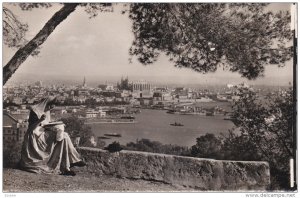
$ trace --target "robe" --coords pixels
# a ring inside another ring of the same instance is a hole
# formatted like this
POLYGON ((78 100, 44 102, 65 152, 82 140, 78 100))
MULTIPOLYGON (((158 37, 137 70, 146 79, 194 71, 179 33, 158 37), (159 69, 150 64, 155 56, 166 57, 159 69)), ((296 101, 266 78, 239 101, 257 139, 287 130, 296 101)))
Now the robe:
POLYGON ((63 137, 61 141, 57 141, 56 135, 57 135, 54 131, 44 128, 43 125, 50 122, 50 111, 45 112, 45 108, 49 99, 45 99, 45 100, 38 104, 32 107, 29 117, 29 122, 28 129, 24 136, 21 154, 20 167, 23 170, 36 173, 62 173, 70 170, 70 165, 77 162, 81 161, 79 153, 76 150, 67 132, 63 132, 63 137), (46 118, 41 124, 37 125, 40 118, 44 113, 46 116, 46 118))

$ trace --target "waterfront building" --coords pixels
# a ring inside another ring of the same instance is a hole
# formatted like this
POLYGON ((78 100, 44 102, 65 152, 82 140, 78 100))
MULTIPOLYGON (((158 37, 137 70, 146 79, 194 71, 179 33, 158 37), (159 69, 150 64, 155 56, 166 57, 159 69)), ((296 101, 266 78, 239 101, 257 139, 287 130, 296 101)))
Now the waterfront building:
POLYGON ((152 97, 148 98, 145 97, 141 98, 138 99, 140 103, 140 105, 145 105, 146 106, 154 104, 153 103, 153 98, 152 97))
POLYGON ((168 101, 172 100, 171 90, 170 92, 167 87, 155 87, 153 90, 153 99, 155 104, 155 101, 168 101))
POLYGON ((85 117, 88 118, 94 118, 98 117, 99 112, 93 110, 89 110, 85 112, 85 117))
POLYGON ((102 118, 106 117, 106 112, 105 111, 99 110, 99 117, 102 118))
POLYGON ((163 100, 163 96, 162 92, 157 92, 157 91, 153 93, 153 100, 156 101, 162 101, 163 100))
POLYGON ((167 92, 163 93, 162 94, 163 100, 165 101, 169 101, 173 100, 171 93, 167 92))
POLYGON ((87 109, 89 110, 85 111, 85 118, 102 118, 106 117, 106 111, 102 109, 97 110, 87 109))

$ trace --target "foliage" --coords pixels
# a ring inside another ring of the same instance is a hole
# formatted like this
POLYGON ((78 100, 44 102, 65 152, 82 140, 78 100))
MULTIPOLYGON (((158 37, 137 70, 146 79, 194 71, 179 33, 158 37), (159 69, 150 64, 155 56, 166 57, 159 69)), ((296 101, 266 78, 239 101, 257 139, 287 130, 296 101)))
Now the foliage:
POLYGON ((106 147, 104 149, 109 151, 110 152, 118 152, 122 150, 123 150, 123 149, 119 142, 114 141, 114 142, 110 144, 106 147))
POLYGON ((47 8, 52 7, 52 4, 50 3, 12 3, 16 6, 18 6, 24 11, 31 11, 32 9, 39 8, 47 8))
MULTIPOLYGON (((15 15, 12 11, 5 7, 3 7, 3 41, 4 45, 5 45, 12 48, 18 48, 22 47, 28 42, 25 38, 25 35, 28 30, 28 25, 21 22, 15 15)), ((39 51, 35 51, 34 56, 39 51)))
POLYGON ((91 127, 84 124, 84 120, 82 120, 74 116, 70 116, 72 117, 62 118, 61 120, 66 126, 65 130, 72 138, 76 137, 80 137, 80 141, 79 146, 84 146, 93 147, 90 140, 91 136, 94 136, 93 131, 92 133, 91 127))
POLYGON ((21 154, 22 144, 19 142, 15 144, 4 142, 3 143, 3 167, 13 167, 13 168, 17 166, 21 158, 21 154))
POLYGON ((160 53, 164 53, 174 62, 176 67, 183 67, 190 68, 198 72, 204 73, 216 71, 218 66, 228 67, 231 72, 238 72, 244 77, 250 79, 254 79, 259 76, 263 75, 265 65, 270 63, 281 65, 292 57, 292 49, 286 45, 293 38, 289 28, 290 18, 289 12, 282 12, 274 13, 265 11, 266 4, 256 3, 248 4, 200 3, 196 4, 178 3, 140 3, 130 5, 129 16, 133 22, 133 31, 135 39, 130 50, 130 54, 136 56, 141 63, 148 64, 152 63, 156 61, 160 53))
POLYGON ((293 118, 294 107, 293 98, 293 91, 292 87, 288 90, 279 92, 274 95, 268 97, 267 103, 260 102, 257 95, 253 90, 245 88, 241 88, 236 92, 241 98, 235 102, 233 108, 233 120, 235 124, 239 129, 241 134, 237 135, 232 133, 224 139, 224 145, 222 150, 228 152, 226 158, 238 160, 257 160, 266 161, 270 164, 272 180, 274 185, 278 185, 282 188, 288 188, 289 180, 289 159, 293 157, 293 129, 295 122, 293 118))
MULTIPOLYGON (((291 47, 287 46, 293 37, 289 29, 290 19, 290 12, 265 12, 267 4, 259 3, 236 3, 230 4, 216 3, 134 3, 129 5, 129 16, 133 23, 132 29, 135 38, 129 54, 137 56, 139 61, 144 64, 149 64, 156 61, 160 53, 165 53, 174 62, 176 67, 186 67, 202 73, 213 72, 220 66, 234 72, 238 72, 245 78, 254 79, 263 74, 265 65, 270 63, 281 66, 292 57, 291 47)), ((66 3, 62 9, 53 15, 43 28, 28 44, 24 36, 29 26, 20 22, 14 14, 7 8, 3 6, 3 29, 4 45, 20 48, 4 68, 4 84, 25 60, 30 55, 36 55, 39 51, 39 47, 62 21, 79 6, 83 6, 91 18, 97 16, 99 12, 112 11, 112 3, 66 3)), ((51 3, 14 3, 23 10, 29 10, 42 7, 46 8, 51 7, 51 3)))
POLYGON ((216 137, 212 134, 207 134, 198 138, 196 145, 191 147, 191 156, 197 157, 210 158, 229 160, 254 161, 266 161, 270 164, 271 180, 271 189, 289 189, 289 160, 293 155, 293 147, 295 143, 293 140, 293 129, 295 122, 293 115, 295 107, 293 101, 293 89, 289 88, 288 90, 280 91, 269 96, 262 101, 253 89, 244 87, 239 87, 235 93, 240 98, 234 102, 232 119, 238 130, 230 130, 228 134, 221 137, 216 137))
POLYGON ((195 157, 204 158, 209 158, 220 159, 222 158, 221 145, 221 139, 216 137, 214 134, 210 134, 208 133, 203 136, 198 137, 196 140, 197 144, 191 147, 191 156, 195 157))
POLYGON ((228 135, 224 137, 221 147, 221 151, 223 155, 223 159, 230 160, 252 161, 259 161, 262 159, 261 158, 258 154, 259 152, 255 144, 255 142, 250 141, 248 136, 244 135, 240 135, 235 133, 231 130, 228 135))
POLYGON ((190 154, 189 148, 180 146, 174 145, 169 145, 163 144, 157 141, 152 141, 148 139, 143 139, 139 140, 136 140, 135 144, 134 142, 127 143, 124 149, 128 150, 141 151, 156 153, 160 153, 185 156, 191 155, 190 154))
POLYGON ((85 8, 85 12, 89 15, 90 15, 89 19, 90 18, 96 17, 99 13, 104 12, 112 12, 113 10, 112 4, 110 3, 82 3, 81 6, 85 8))
MULTIPOLYGON (((20 48, 24 46, 29 42, 26 38, 26 34, 29 28, 27 24, 20 21, 16 15, 8 8, 4 6, 3 7, 3 32, 4 44, 12 48, 20 48)), ((79 5, 83 7, 84 7, 87 14, 90 15, 90 18, 94 17, 98 15, 98 13, 103 12, 112 11, 111 3, 83 3, 79 5)), ((10 3, 13 5, 21 8, 22 11, 31 11, 34 9, 41 8, 45 8, 45 9, 49 8, 53 6, 52 3, 10 3)), ((32 54, 33 55, 38 55, 40 51, 40 50, 39 46, 32 54)))

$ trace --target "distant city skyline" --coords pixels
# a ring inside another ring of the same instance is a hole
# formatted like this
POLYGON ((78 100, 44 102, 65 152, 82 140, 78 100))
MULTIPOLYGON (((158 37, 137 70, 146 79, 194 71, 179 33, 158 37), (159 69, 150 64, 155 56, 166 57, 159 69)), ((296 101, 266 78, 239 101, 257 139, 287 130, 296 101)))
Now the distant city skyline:
MULTIPOLYGON (((18 76, 15 80, 9 82, 4 86, 7 87, 25 85, 25 86, 34 84, 37 82, 41 81, 44 86, 55 85, 78 86, 82 86, 84 77, 85 77, 87 87, 96 87, 99 85, 108 84, 117 85, 117 83, 120 83, 122 76, 110 77, 100 76, 102 77, 84 76, 73 76, 65 77, 53 76, 51 79, 50 77, 46 79, 41 76, 32 79, 27 76, 29 75, 25 75, 22 77, 18 76)), ((201 87, 222 86, 226 87, 227 84, 231 84, 236 85, 240 84, 245 83, 252 86, 280 86, 278 87, 285 86, 291 86, 292 82, 288 83, 275 82, 273 81, 269 83, 260 83, 260 81, 249 81, 245 80, 235 81, 231 81, 229 80, 217 83, 211 83, 211 81, 206 81, 202 83, 192 82, 188 82, 176 81, 169 78, 171 77, 166 77, 167 80, 160 80, 154 79, 149 76, 137 77, 139 76, 128 76, 128 78, 130 83, 136 81, 144 80, 149 83, 156 86, 170 86, 190 87, 188 86, 197 87, 201 87)), ((123 78, 127 77, 127 76, 123 76, 123 78)))
MULTIPOLYGON (((51 81, 71 81, 82 80, 84 75, 91 82, 97 81, 101 82, 110 80, 115 81, 123 76, 127 76, 133 80, 143 79, 159 83, 198 84, 215 84, 238 83, 245 82, 249 84, 286 85, 293 80, 293 74, 292 61, 287 62, 285 67, 279 68, 275 65, 267 65, 265 68, 265 77, 252 81, 240 77, 239 73, 233 73, 220 68, 215 73, 201 74, 189 69, 183 69, 175 68, 173 63, 163 54, 159 57, 158 61, 151 65, 145 66, 140 63, 134 58, 130 64, 128 59, 130 58, 128 51, 133 40, 133 35, 131 31, 131 22, 127 15, 121 15, 121 6, 117 6, 113 12, 104 13, 100 13, 97 17, 90 19, 88 15, 84 12, 83 8, 79 8, 57 27, 44 44, 42 45, 41 52, 36 58, 29 57, 21 66, 8 82, 9 83, 18 82, 23 79, 51 81)), ((60 9, 61 5, 57 4, 50 8, 46 9, 34 9, 31 11, 22 11, 16 6, 11 6, 6 3, 2 5, 11 8, 21 21, 29 24, 28 41, 37 34, 37 33, 56 11, 60 9)), ((16 51, 16 49, 10 49, 3 45, 3 66, 7 63, 16 51)), ((275 3, 271 5, 271 10, 287 10, 290 4, 286 3, 275 3)))

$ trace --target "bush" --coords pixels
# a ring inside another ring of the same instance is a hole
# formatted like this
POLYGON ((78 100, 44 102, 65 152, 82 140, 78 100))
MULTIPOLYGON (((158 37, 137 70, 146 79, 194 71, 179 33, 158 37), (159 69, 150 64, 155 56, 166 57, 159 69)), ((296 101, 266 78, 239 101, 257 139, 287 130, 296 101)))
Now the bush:
POLYGON ((184 156, 189 156, 190 154, 188 147, 184 147, 175 145, 168 144, 170 145, 163 144, 157 141, 152 141, 148 139, 140 139, 142 140, 137 140, 134 144, 134 142, 127 143, 125 147, 126 150, 142 151, 146 152, 159 153, 184 156))
POLYGON ((223 153, 222 155, 221 146, 222 146, 221 143, 222 143, 220 138, 215 136, 214 134, 210 134, 208 133, 203 136, 200 136, 200 137, 196 139, 196 145, 192 146, 191 149, 191 156, 195 157, 204 158, 222 159, 223 153))
POLYGON ((4 143, 3 146, 3 167, 8 168, 15 168, 18 164, 21 158, 21 156, 22 144, 18 143, 14 144, 9 144, 4 143))
POLYGON ((123 150, 123 148, 120 144, 119 142, 114 141, 114 142, 110 144, 106 147, 104 149, 109 151, 110 152, 118 152, 122 150, 123 150))

